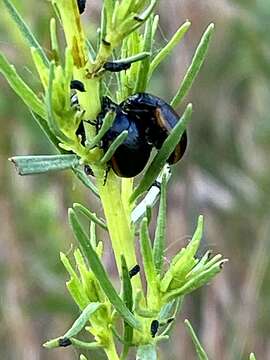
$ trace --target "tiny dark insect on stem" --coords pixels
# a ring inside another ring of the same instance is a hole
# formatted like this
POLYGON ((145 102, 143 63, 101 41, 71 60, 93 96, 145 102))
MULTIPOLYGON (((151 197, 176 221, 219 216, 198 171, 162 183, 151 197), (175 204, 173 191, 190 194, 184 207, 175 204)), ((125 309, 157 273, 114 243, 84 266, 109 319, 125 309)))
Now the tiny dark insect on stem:
POLYGON ((158 320, 153 320, 150 327, 151 336, 154 338, 156 335, 159 327, 159 323, 158 320))
POLYGON ((60 338, 58 341, 60 347, 66 347, 71 345, 72 343, 70 339, 68 338, 60 338))
POLYGON ((134 266, 129 272, 129 274, 130 278, 131 278, 138 274, 140 270, 140 266, 138 264, 134 266))

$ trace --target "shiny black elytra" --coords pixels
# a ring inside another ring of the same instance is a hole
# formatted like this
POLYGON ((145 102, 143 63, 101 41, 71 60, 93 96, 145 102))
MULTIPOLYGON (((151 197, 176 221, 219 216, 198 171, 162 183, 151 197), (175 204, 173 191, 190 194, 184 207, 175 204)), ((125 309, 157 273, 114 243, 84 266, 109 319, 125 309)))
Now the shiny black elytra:
POLYGON ((102 143, 101 145, 105 152, 107 151, 109 147, 119 134, 126 130, 128 131, 128 136, 122 144, 117 148, 110 161, 110 165, 115 173, 119 176, 129 178, 138 175, 145 167, 149 159, 152 147, 146 140, 145 133, 145 125, 141 122, 137 122, 136 117, 123 111, 121 105, 118 105, 112 102, 108 97, 103 98, 102 111, 98 116, 97 123, 98 130, 99 129, 107 112, 111 110, 115 112, 115 118, 112 127, 107 132, 102 139, 102 143))
MULTIPOLYGON (((106 151, 118 135, 125 130, 128 130, 128 136, 124 142, 118 148, 112 157, 109 164, 117 175, 121 177, 133 177, 139 174, 144 168, 149 160, 152 148, 160 149, 162 145, 172 130, 179 120, 179 116, 170 105, 158 97, 147 93, 139 93, 129 97, 118 105, 114 103, 107 97, 103 97, 102 110, 98 117, 97 124, 97 131, 101 127, 104 117, 108 111, 114 111, 116 115, 113 125, 104 136, 102 140, 102 148, 106 151)), ((168 164, 174 164, 180 160, 184 154, 187 146, 187 134, 185 130, 181 138, 168 160, 168 164)))
MULTIPOLYGON (((160 149, 166 139, 179 120, 179 116, 171 106, 159 97, 145 93, 137 93, 127 98, 121 105, 122 109, 130 115, 137 117, 140 122, 144 122, 146 127, 146 137, 148 142, 153 144, 156 149, 160 149)), ((179 142, 168 160, 168 164, 174 164, 180 160, 184 154, 187 147, 187 134, 185 130, 179 142)))

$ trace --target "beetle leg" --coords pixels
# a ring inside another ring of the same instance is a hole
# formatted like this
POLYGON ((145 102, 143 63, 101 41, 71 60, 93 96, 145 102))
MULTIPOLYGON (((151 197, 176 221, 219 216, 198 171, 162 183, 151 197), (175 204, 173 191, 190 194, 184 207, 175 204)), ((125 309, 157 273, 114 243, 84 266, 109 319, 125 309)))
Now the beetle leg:
POLYGON ((109 111, 115 111, 118 106, 118 105, 111 100, 108 96, 104 96, 102 99, 102 113, 104 113, 104 115, 109 111))
POLYGON ((106 184, 109 172, 111 169, 111 167, 108 163, 107 165, 104 176, 103 186, 107 185, 106 184))
POLYGON ((94 176, 93 170, 91 168, 87 163, 85 166, 84 164, 84 171, 87 176, 94 176))
POLYGON ((72 80, 70 83, 70 89, 72 89, 77 90, 81 92, 85 92, 86 91, 84 85, 81 81, 77 80, 72 80))

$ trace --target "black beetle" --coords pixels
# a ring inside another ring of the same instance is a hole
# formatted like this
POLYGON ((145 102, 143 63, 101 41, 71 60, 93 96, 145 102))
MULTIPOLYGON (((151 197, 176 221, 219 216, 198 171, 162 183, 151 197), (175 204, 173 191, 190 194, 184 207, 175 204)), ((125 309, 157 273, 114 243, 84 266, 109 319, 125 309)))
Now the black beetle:
MULTIPOLYGON (((103 97, 102 110, 97 119, 97 133, 106 114, 110 110, 116 113, 115 119, 113 125, 103 137, 101 145, 105 152, 118 135, 125 130, 128 130, 128 137, 117 149, 110 161, 110 165, 116 174, 121 177, 133 177, 139 174, 146 165, 149 159, 152 148, 160 149, 163 143, 170 133, 170 132, 179 120, 179 116, 170 105, 158 97, 147 93, 139 93, 129 97, 118 105, 114 103, 107 97, 103 97)), ((187 135, 185 130, 178 144, 168 159, 168 164, 174 164, 182 158, 187 146, 187 135)))
MULTIPOLYGON (((123 102, 120 105, 124 112, 134 116, 138 119, 138 122, 144 121, 146 129, 146 138, 148 142, 153 144, 158 149, 160 149, 163 143, 179 120, 179 116, 171 106, 163 100, 156 96, 145 93, 138 93, 129 97, 123 102)), ((185 130, 178 144, 168 160, 168 164, 174 164, 180 160, 184 154, 187 146, 187 134, 185 130)))
POLYGON ((104 69, 111 72, 118 72, 129 69, 131 67, 132 63, 133 62, 121 62, 113 61, 111 62, 106 62, 103 66, 104 69))
POLYGON ((136 117, 131 114, 126 113, 122 110, 121 105, 118 105, 112 102, 109 98, 105 97, 102 104, 102 110, 97 119, 97 132, 101 125, 104 117, 109 110, 113 110, 116 114, 112 127, 107 132, 102 139, 101 147, 106 151, 117 136, 127 129, 128 131, 128 136, 124 142, 117 148, 110 161, 110 165, 116 174, 121 177, 133 177, 139 174, 146 165, 149 159, 152 147, 146 140, 145 135, 145 127, 142 122, 138 123, 136 117))
POLYGON ((154 338, 156 335, 158 331, 159 327, 159 321, 157 320, 153 320, 151 323, 150 328, 151 336, 154 338))
POLYGON ((77 0, 78 10, 79 8, 79 13, 82 14, 84 12, 86 3, 86 0, 77 0))
POLYGON ((59 346, 62 347, 66 347, 71 345, 72 343, 70 339, 66 337, 62 338, 61 337, 58 341, 59 346))
POLYGON ((129 271, 129 275, 130 279, 136 275, 140 272, 140 267, 138 264, 136 265, 129 271))

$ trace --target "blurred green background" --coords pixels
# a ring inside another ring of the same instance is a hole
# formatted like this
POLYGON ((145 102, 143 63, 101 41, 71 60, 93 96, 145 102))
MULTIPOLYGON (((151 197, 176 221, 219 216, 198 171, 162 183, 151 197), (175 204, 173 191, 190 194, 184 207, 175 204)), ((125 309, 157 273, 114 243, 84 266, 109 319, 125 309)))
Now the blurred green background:
MULTIPOLYGON (((183 76, 203 31, 212 20, 216 25, 216 32, 205 64, 189 96, 194 105, 193 119, 189 129, 190 145, 184 160, 175 167, 169 192, 168 231, 168 257, 184 244, 192 233, 199 212, 205 215, 206 223, 203 250, 209 247, 230 259, 223 272, 208 286, 186 299, 181 316, 177 319, 172 339, 161 347, 160 359, 184 359, 191 360, 196 358, 191 342, 182 323, 187 316, 194 325, 211 359, 247 359, 249 352, 254 351, 259 359, 270 359, 270 270, 269 266, 270 242, 270 166, 269 162, 270 132, 270 0, 162 0, 158 10, 160 17, 159 39, 156 44, 157 51, 185 19, 191 20, 192 26, 184 40, 155 75, 149 91, 169 101, 183 76)), ((75 200, 100 211, 94 199, 69 172, 21 178, 7 160, 12 155, 53 153, 53 150, 25 107, 1 76, 0 115, 1 119, 0 146, 0 211, 1 217, 0 250, 0 276, 1 280, 0 305, 0 358, 7 360, 39 360, 78 359, 78 354, 73 348, 48 351, 41 347, 41 343, 64 332, 78 313, 65 288, 66 275, 59 259, 59 251, 70 252, 73 239, 67 224, 67 209, 75 200)), ((1 3, 0 48, 16 66, 20 74, 39 91, 38 80, 28 51, 1 3)), ((27 2, 13 1, 45 47, 49 47, 49 21, 52 11, 47 1, 28 0, 27 2)), ((98 24, 101 1, 89 0, 84 18, 87 34, 98 24)), ((105 245, 107 268, 113 273, 114 267, 109 247, 105 245)))

